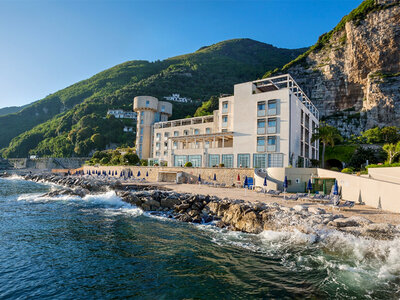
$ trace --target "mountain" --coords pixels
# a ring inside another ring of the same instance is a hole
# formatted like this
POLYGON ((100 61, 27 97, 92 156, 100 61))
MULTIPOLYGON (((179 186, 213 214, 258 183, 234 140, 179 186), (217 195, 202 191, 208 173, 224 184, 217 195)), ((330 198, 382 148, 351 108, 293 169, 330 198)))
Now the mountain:
POLYGON ((394 125, 400 126, 400 5, 398 0, 365 0, 348 15, 344 17, 334 29, 320 37, 316 44, 303 54, 283 67, 266 73, 264 77, 280 73, 290 73, 319 109, 323 117, 327 122, 340 129, 342 133, 346 135, 357 134, 361 131, 375 126, 394 125))
POLYGON ((110 144, 133 144, 135 134, 123 133, 123 127, 131 123, 111 118, 104 119, 109 108, 120 108, 131 111, 133 98, 138 95, 152 95, 160 99, 173 93, 179 93, 183 96, 192 98, 195 103, 173 103, 174 111, 172 118, 182 118, 195 112, 196 108, 211 97, 223 93, 232 93, 234 84, 255 79, 261 77, 266 70, 281 67, 308 49, 285 49, 248 39, 234 39, 201 48, 193 53, 174 57, 161 61, 150 62, 146 61, 130 61, 116 66, 50 95, 17 113, 0 117, 0 146, 2 155, 6 157, 26 157, 29 153, 41 156, 84 156, 95 149, 101 149, 110 144))
POLYGON ((23 105, 25 106, 13 106, 0 108, 0 116, 1 116, 9 114, 16 113, 20 111, 28 105, 23 105))

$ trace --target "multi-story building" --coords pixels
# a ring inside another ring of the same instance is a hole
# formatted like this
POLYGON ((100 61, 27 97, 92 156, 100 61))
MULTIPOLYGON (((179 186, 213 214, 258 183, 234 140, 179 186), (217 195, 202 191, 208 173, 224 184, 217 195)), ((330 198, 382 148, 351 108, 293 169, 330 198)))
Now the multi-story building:
POLYGON ((115 118, 130 119, 136 120, 137 119, 137 115, 136 112, 130 112, 119 109, 116 109, 112 110, 108 110, 107 115, 113 115, 115 118))
POLYGON ((319 114, 316 108, 289 74, 234 85, 234 95, 219 98, 219 109, 214 111, 212 115, 178 120, 166 121, 172 113, 172 107, 165 102, 158 102, 156 98, 143 96, 134 98, 134 107, 139 116, 137 142, 139 149, 138 153, 141 158, 148 158, 158 162, 165 162, 170 166, 182 166, 189 161, 196 167, 212 167, 223 163, 225 167, 249 167, 258 168, 295 166, 302 167, 310 166, 310 159, 318 159, 319 155, 318 142, 311 142, 311 136, 319 124, 319 114), (160 105, 164 105, 164 112, 160 109, 160 105), (140 119, 143 114, 144 120, 140 119))

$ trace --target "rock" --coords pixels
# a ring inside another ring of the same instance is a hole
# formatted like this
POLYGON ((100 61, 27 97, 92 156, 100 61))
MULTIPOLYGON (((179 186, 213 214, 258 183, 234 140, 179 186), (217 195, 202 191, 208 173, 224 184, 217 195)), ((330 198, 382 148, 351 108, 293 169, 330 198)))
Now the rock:
POLYGON ((290 207, 286 207, 284 206, 280 208, 282 211, 287 212, 294 211, 294 209, 290 207))
POLYGON ((179 199, 175 198, 169 198, 171 197, 165 199, 161 199, 160 204, 163 208, 164 207, 172 209, 176 206, 174 205, 178 205, 182 202, 179 199))
POLYGON ((365 226, 366 232, 383 233, 390 233, 394 230, 394 226, 390 224, 384 223, 372 223, 370 225, 369 223, 366 227, 365 226))
POLYGON ((182 203, 180 204, 175 206, 175 210, 178 211, 182 211, 187 209, 191 206, 190 205, 189 203, 182 203))
POLYGON ((308 211, 308 210, 307 206, 303 205, 296 205, 292 208, 296 211, 299 212, 304 212, 308 211))
POLYGON ((309 207, 308 210, 310 213, 317 214, 324 214, 327 212, 323 209, 318 207, 309 207))
POLYGON ((193 209, 187 212, 189 213, 187 213, 189 216, 193 218, 193 217, 201 215, 199 214, 201 213, 197 210, 193 209))
POLYGON ((371 221, 365 218, 358 216, 351 216, 353 217, 345 218, 339 218, 335 219, 329 223, 327 224, 330 226, 341 228, 344 227, 357 227, 366 225, 372 223, 371 221))

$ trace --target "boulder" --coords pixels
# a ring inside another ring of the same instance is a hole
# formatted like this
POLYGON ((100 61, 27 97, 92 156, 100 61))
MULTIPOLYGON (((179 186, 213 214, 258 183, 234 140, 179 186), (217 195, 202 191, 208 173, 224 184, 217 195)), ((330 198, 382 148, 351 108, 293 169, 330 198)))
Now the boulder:
POLYGON ((308 211, 308 210, 307 206, 303 205, 296 205, 292 208, 296 211, 299 212, 304 212, 308 211))
POLYGON ((327 212, 323 209, 318 207, 311 206, 313 207, 309 207, 308 210, 310 213, 317 214, 324 214, 327 212))
POLYGON ((161 199, 160 204, 162 207, 167 208, 173 209, 176 206, 174 205, 178 205, 182 202, 179 199, 175 198, 167 197, 169 198, 161 199))

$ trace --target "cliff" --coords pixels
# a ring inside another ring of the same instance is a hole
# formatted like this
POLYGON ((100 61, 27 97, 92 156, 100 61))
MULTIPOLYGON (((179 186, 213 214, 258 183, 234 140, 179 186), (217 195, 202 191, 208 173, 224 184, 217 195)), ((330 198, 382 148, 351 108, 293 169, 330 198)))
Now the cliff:
MULTIPOLYGON (((307 52, 285 66, 280 70, 276 70, 271 73, 290 73, 316 105, 327 122, 342 128, 342 132, 348 135, 374 126, 393 125, 400 126, 400 11, 399 0, 366 0, 341 21, 333 30, 321 36, 316 44, 307 52), (347 122, 353 126, 340 126, 343 121, 347 122), (350 115, 352 120, 347 120, 350 115)), ((270 72, 264 76, 271 76, 270 72)))

